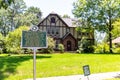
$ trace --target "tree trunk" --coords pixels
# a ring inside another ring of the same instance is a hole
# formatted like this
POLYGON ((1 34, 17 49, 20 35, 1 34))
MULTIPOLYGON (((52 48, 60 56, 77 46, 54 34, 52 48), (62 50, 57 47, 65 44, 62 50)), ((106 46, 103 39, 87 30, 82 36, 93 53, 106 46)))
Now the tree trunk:
POLYGON ((111 15, 111 11, 109 14, 109 49, 110 53, 113 53, 112 48, 112 33, 111 35, 112 28, 111 15))
POLYGON ((110 53, 113 53, 112 48, 112 36, 110 28, 110 25, 109 27, 109 49, 110 53))

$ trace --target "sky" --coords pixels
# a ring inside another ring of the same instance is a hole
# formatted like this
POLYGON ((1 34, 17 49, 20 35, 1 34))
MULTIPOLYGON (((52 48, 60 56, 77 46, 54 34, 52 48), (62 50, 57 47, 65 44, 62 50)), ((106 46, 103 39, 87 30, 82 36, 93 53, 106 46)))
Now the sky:
POLYGON ((28 7, 32 6, 40 8, 41 12, 42 12, 42 16, 45 17, 46 17, 49 13, 54 12, 58 14, 63 16, 65 14, 69 15, 72 19, 74 16, 72 13, 73 6, 73 2, 77 1, 75 0, 24 0, 27 6, 28 7))

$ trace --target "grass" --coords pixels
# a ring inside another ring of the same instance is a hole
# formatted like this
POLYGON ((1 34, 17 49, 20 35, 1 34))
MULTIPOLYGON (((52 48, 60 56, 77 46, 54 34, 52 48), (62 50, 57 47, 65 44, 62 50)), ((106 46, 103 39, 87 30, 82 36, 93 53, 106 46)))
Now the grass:
POLYGON ((104 79, 107 80, 120 80, 120 78, 113 78, 111 79, 104 79))
MULTIPOLYGON (((37 55, 36 64, 36 73, 38 78, 41 77, 58 76, 68 75, 83 74, 83 69, 81 68, 85 65, 89 65, 90 67, 91 74, 95 73, 110 72, 116 71, 120 71, 120 55, 106 54, 71 54, 67 53, 65 54, 39 54, 37 55)), ((20 80, 28 78, 32 78, 33 76, 33 56, 31 55, 14 55, 10 56, 4 55, 0 55, 0 80, 20 80)))

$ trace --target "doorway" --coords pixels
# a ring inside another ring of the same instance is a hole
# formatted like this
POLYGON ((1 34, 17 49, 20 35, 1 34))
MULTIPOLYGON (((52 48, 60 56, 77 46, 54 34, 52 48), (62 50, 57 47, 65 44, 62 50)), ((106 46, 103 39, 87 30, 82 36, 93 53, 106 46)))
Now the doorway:
POLYGON ((71 51, 71 41, 67 41, 67 51, 71 51))

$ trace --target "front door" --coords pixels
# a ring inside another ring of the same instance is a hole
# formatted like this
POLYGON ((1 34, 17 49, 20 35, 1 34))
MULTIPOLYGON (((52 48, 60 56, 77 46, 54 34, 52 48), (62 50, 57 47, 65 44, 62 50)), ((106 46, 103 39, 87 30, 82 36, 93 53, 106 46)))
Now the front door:
POLYGON ((71 51, 71 41, 67 41, 67 51, 71 51))

